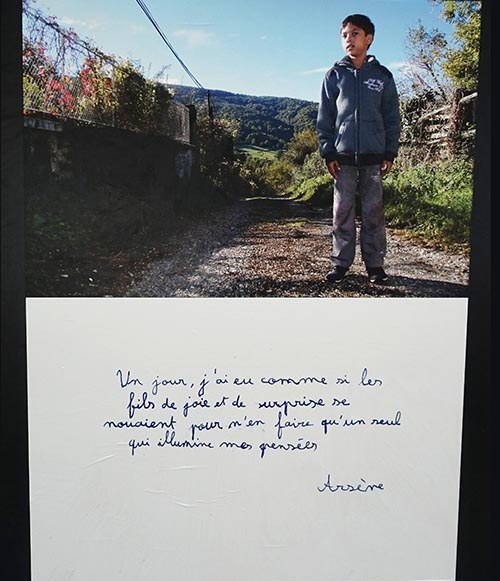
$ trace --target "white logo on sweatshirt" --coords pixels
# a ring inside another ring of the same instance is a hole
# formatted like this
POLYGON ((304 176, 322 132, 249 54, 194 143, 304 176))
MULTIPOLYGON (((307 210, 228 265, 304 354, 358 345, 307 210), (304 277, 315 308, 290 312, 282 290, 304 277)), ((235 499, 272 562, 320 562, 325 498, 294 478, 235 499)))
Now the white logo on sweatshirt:
POLYGON ((378 79, 373 79, 371 78, 364 82, 365 85, 367 85, 368 89, 380 92, 382 91, 384 87, 384 83, 382 80, 378 79))

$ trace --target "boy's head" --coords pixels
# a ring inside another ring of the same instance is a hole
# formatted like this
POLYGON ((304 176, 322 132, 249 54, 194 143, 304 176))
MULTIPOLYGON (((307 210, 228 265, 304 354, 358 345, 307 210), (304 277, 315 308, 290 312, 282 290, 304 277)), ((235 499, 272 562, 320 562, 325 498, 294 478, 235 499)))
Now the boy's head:
POLYGON ((354 58, 364 56, 373 41, 375 29, 374 24, 367 16, 359 14, 348 15, 343 21, 341 28, 341 39, 344 50, 349 57, 354 58))

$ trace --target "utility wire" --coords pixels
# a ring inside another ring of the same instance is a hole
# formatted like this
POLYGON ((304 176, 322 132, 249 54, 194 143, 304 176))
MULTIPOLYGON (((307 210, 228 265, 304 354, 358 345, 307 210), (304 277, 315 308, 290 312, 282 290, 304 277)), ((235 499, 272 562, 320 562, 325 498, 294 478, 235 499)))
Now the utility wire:
POLYGON ((183 61, 179 55, 175 50, 170 42, 152 15, 149 9, 143 0, 136 0, 137 4, 138 4, 157 31, 165 43, 174 55, 182 67, 188 75, 198 88, 206 90, 200 82, 196 78, 183 61))
POLYGON ((202 84, 201 84, 183 61, 159 26, 148 7, 143 0, 136 0, 137 3, 143 11, 170 50, 188 75, 198 88, 206 90, 207 94, 207 106, 209 119, 211 124, 213 123, 214 115, 214 111, 210 91, 204 88, 202 84))

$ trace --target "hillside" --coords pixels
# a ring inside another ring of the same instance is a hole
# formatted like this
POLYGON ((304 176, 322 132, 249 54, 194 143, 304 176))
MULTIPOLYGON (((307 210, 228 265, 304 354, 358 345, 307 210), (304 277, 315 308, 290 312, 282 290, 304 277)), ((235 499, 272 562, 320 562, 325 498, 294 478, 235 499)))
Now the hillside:
MULTIPOLYGON (((284 148, 295 132, 308 128, 314 127, 317 113, 317 103, 297 99, 266 96, 254 96, 234 93, 218 90, 210 90, 213 104, 216 115, 237 120, 240 125, 237 143, 241 146, 256 146, 271 150, 278 150, 284 148)), ((172 85, 176 100, 186 103, 192 103, 200 105, 206 103, 206 91, 179 85, 172 85)))

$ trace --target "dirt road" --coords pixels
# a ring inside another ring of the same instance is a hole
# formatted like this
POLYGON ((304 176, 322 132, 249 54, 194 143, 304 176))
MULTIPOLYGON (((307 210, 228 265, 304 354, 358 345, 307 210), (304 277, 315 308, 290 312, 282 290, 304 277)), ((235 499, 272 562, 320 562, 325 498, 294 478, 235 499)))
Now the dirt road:
POLYGON ((386 269, 391 279, 383 286, 369 284, 358 250, 356 260, 347 277, 339 286, 333 286, 325 281, 325 275, 330 268, 331 237, 331 223, 329 211, 316 209, 282 198, 252 198, 236 202, 224 210, 215 212, 202 223, 194 223, 185 231, 166 241, 159 258, 145 264, 141 272, 134 273, 134 280, 125 292, 125 296, 164 297, 359 297, 366 296, 389 297, 458 297, 467 295, 468 257, 418 245, 389 230, 386 269))

